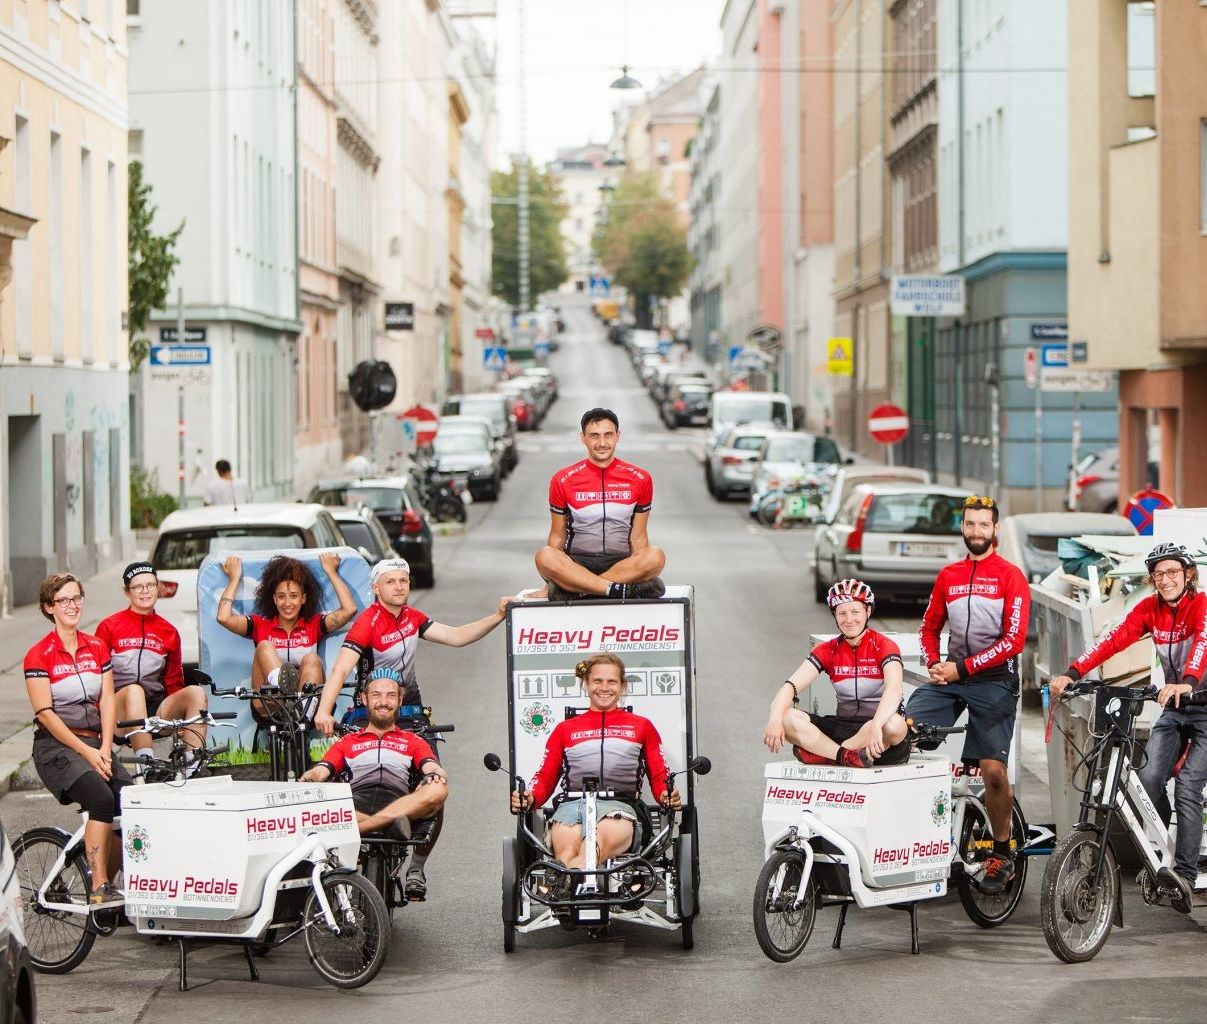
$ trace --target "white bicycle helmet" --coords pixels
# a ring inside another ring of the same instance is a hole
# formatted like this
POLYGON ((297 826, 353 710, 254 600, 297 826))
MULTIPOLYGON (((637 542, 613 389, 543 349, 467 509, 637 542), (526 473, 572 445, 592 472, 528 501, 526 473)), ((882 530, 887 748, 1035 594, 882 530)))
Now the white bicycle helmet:
POLYGON ((870 613, 875 603, 875 597, 870 585, 860 580, 852 578, 838 581, 830 587, 827 596, 827 603, 832 613, 839 605, 852 601, 861 601, 866 605, 870 613))
POLYGON ((1145 558, 1146 569, 1151 573, 1156 565, 1162 561, 1169 560, 1177 561, 1186 568, 1195 567, 1195 560, 1183 545, 1176 543, 1163 542, 1156 545, 1145 558))

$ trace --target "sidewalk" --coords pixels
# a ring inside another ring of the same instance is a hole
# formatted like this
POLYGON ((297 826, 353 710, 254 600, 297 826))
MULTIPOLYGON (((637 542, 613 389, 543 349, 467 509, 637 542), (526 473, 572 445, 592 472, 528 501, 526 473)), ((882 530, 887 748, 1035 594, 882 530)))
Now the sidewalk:
MULTIPOLYGON (((12 776, 30 756, 33 732, 31 707, 27 695, 22 668, 25 652, 52 629, 36 604, 17 606, 10 618, 0 619, 0 797, 8 792, 12 776)), ((86 579, 83 630, 91 633, 100 620, 127 606, 121 583, 122 566, 114 566, 86 579)))

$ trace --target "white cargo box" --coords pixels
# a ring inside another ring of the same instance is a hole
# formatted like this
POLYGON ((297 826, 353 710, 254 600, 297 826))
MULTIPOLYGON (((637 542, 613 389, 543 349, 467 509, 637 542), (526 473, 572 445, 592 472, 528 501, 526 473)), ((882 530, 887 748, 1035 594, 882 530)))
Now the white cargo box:
POLYGON ((336 848, 342 865, 355 867, 360 843, 350 788, 347 784, 243 781, 220 776, 175 784, 170 783, 130 786, 121 791, 126 909, 128 917, 188 918, 222 920, 251 916, 260 905, 267 872, 310 836, 320 836, 325 847, 336 848))
POLYGON ((951 816, 951 762, 943 756, 914 755, 906 765, 865 769, 804 765, 794 761, 766 764, 766 785, 762 820, 765 844, 772 842, 790 826, 800 824, 802 807, 808 809, 847 838, 859 852, 861 875, 866 886, 876 889, 929 881, 944 883, 949 874, 952 855, 951 816))

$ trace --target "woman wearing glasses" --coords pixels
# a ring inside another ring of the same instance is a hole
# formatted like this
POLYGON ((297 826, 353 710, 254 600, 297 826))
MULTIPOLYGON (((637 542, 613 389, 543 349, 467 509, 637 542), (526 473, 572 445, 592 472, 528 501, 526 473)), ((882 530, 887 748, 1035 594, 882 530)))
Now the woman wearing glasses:
POLYGON ((1198 871, 1204 786, 1207 782, 1207 708, 1182 703, 1205 686, 1204 667, 1207 662, 1207 595, 1197 589, 1198 572, 1194 559, 1181 544, 1160 543, 1144 559, 1155 592, 1136 605, 1121 622, 1049 684, 1050 700, 1057 700, 1065 688, 1145 636, 1151 636, 1161 665, 1164 684, 1156 700, 1165 709, 1153 726, 1145 753, 1146 761, 1138 773, 1141 784, 1167 825, 1171 816, 1165 788, 1179 759, 1185 758, 1175 781, 1174 800, 1179 820, 1173 874, 1162 869, 1160 880, 1177 886, 1178 894, 1171 906, 1185 914, 1191 911, 1193 887, 1198 871), (1193 824, 1183 829, 1182 822, 1193 824))
MULTIPOLYGON (((200 686, 186 685, 183 677, 181 640, 177 629, 156 611, 160 583, 154 568, 149 562, 136 562, 127 566, 122 574, 123 588, 130 606, 106 618, 97 626, 97 635, 110 650, 116 705, 116 721, 142 719, 151 714, 165 718, 189 718, 206 709, 208 696, 200 686)), ((152 737, 143 731, 130 739, 136 757, 152 757, 152 737)), ((183 742, 192 750, 205 745, 206 726, 198 725, 182 733, 183 742)))
POLYGON ((24 676, 37 727, 33 743, 33 761, 43 784, 63 804, 77 803, 88 815, 84 839, 92 881, 90 905, 97 908, 122 904, 122 894, 110 885, 110 868, 120 864, 120 846, 112 825, 120 806, 119 790, 132 781, 125 769, 111 757, 116 717, 110 652, 103 640, 79 630, 84 594, 83 584, 71 573, 56 573, 43 580, 39 594, 41 612, 55 627, 28 651, 24 660, 24 676))

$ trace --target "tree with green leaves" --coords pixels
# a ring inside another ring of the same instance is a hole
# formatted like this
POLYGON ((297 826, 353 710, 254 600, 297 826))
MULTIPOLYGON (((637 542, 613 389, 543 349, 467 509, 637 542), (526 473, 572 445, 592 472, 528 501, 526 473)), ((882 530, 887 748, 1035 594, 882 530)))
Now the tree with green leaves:
MULTIPOLYGON (((559 226, 567 211, 557 180, 550 171, 538 172, 529 161, 528 181, 529 264, 530 296, 534 299, 544 292, 554 290, 568 278, 568 271, 564 244, 559 226)), ((495 171, 492 175, 493 226, 492 231, 492 292, 514 307, 519 304, 518 179, 518 166, 514 158, 509 171, 495 171)))
POLYGON ((151 201, 151 185, 143 180, 141 162, 131 161, 128 170, 128 311, 130 339, 129 345, 131 373, 137 370, 149 352, 151 341, 141 334, 152 311, 165 308, 170 277, 179 260, 174 251, 185 225, 183 221, 172 231, 164 235, 156 234, 152 226, 158 208, 151 201))
POLYGON ((657 174, 651 173, 626 173, 616 188, 606 209, 606 217, 598 238, 598 249, 601 261, 611 275, 613 282, 626 288, 635 296, 638 326, 649 326, 650 298, 668 298, 679 294, 686 285, 692 266, 692 259, 687 242, 687 228, 673 203, 661 193, 657 174))

